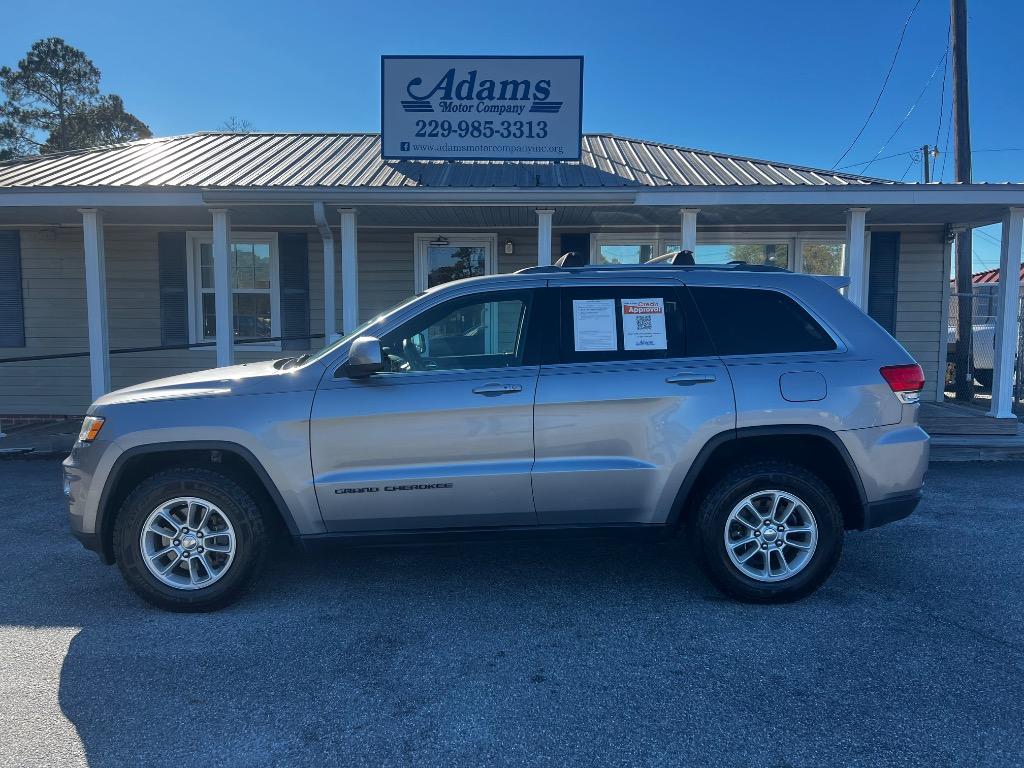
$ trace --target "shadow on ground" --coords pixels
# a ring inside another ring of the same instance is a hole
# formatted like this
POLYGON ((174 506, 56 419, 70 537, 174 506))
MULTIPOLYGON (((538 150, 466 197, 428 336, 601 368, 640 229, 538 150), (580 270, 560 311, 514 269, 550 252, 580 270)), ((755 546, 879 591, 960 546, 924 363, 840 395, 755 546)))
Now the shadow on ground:
MULTIPOLYGON (((1020 498, 1023 465, 949 465, 931 474, 928 500, 918 516, 886 529, 850 536, 839 572, 819 594, 796 605, 770 608, 736 605, 714 594, 690 564, 679 541, 653 545, 612 542, 532 543, 336 551, 310 555, 292 551, 276 559, 253 595, 226 611, 210 615, 171 615, 145 606, 125 589, 115 568, 105 568, 66 535, 53 464, 38 462, 0 464, 0 480, 16 502, 3 527, 0 561, 0 583, 18 585, 0 605, 0 627, 80 627, 64 659, 59 682, 59 709, 76 728, 90 766, 166 763, 181 765, 662 765, 695 764, 786 766, 924 764, 1000 765, 1019 760, 1024 744, 1018 722, 1024 686, 1020 498)), ((2 673, 32 680, 31 668, 2 673)))

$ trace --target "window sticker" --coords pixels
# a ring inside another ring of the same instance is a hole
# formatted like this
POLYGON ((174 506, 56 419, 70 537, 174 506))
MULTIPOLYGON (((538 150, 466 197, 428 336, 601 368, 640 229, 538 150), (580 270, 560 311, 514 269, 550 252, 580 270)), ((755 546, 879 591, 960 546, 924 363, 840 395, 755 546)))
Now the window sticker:
POLYGON ((663 298, 651 298, 647 299, 622 299, 623 340, 625 350, 667 350, 667 340, 664 302, 663 298))
POLYGON ((573 300, 573 315, 575 348, 576 352, 613 351, 618 350, 614 299, 599 299, 595 300, 573 300))

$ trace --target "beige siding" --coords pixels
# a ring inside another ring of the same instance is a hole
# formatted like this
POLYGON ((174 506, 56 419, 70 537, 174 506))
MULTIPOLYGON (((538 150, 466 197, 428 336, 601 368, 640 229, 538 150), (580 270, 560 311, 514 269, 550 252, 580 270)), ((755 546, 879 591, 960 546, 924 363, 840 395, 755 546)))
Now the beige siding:
POLYGON ((922 367, 926 376, 925 399, 941 399, 940 370, 946 334, 943 324, 943 285, 948 276, 944 274, 944 243, 942 229, 929 230, 910 230, 900 233, 900 256, 895 336, 922 367))
MULTIPOLYGON (((79 228, 22 229, 22 257, 26 335, 25 348, 0 349, 0 357, 86 351, 88 347, 82 234, 79 228)), ((110 346, 114 348, 160 345, 157 228, 107 227, 105 232, 110 346)), ((896 336, 924 367, 932 394, 937 391, 941 348, 945 338, 942 327, 943 247, 941 230, 902 233, 896 336)), ((87 357, 64 360, 0 365, 0 414, 83 413, 91 400, 87 357)), ((365 320, 410 295, 414 289, 414 232, 410 230, 360 229, 359 238, 360 320, 365 320)), ((171 350, 111 356, 112 386, 116 388, 156 378, 215 366, 213 348, 201 350, 171 350)), ((506 273, 537 264, 536 231, 532 229, 495 230, 498 246, 498 272, 506 273), (504 255, 504 241, 513 241, 513 255, 504 255)), ((310 333, 323 333, 323 247, 318 231, 309 229, 310 333)), ((274 358, 282 353, 266 350, 237 352, 238 361, 274 358)), ((337 327, 342 327, 340 263, 337 269, 337 327)), ((558 256, 559 232, 553 234, 552 260, 558 256)), ((314 349, 323 342, 318 339, 309 342, 314 349)))

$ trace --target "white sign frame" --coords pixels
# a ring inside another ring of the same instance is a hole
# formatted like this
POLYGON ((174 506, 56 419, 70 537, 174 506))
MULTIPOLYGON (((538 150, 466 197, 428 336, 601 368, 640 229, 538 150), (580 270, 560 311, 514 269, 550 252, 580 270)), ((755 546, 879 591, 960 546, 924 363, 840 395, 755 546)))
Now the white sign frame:
POLYGON ((582 153, 583 56, 409 56, 387 55, 381 57, 381 157, 388 160, 470 160, 579 161, 582 153))

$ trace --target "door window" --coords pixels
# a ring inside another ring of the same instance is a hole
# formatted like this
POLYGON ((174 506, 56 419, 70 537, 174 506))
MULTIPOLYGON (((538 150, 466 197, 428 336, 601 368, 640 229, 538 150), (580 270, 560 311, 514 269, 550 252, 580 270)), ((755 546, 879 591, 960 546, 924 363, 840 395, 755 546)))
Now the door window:
POLYGON ((533 292, 529 290, 515 290, 471 295, 450 300, 428 310, 383 337, 381 342, 393 373, 417 371, 482 369, 520 366, 524 364, 525 343, 533 292))
POLYGON ((447 237, 442 235, 416 235, 416 291, 420 292, 435 286, 456 280, 492 274, 495 270, 493 264, 496 238, 490 235, 478 236, 447 237))
POLYGON ((687 353, 687 325, 680 293, 672 286, 603 287, 565 288, 561 291, 560 353, 559 361, 565 363, 657 359, 684 357, 687 353))

